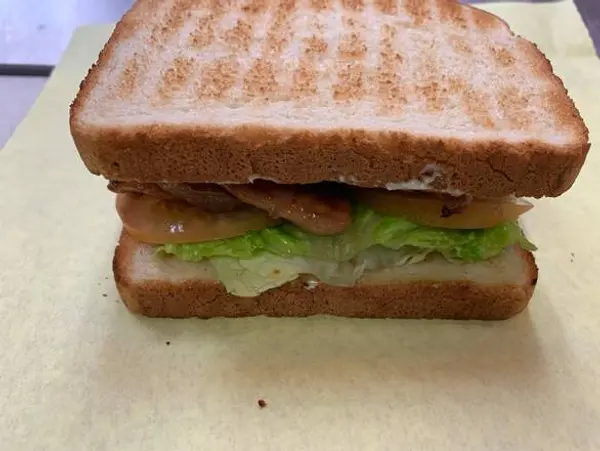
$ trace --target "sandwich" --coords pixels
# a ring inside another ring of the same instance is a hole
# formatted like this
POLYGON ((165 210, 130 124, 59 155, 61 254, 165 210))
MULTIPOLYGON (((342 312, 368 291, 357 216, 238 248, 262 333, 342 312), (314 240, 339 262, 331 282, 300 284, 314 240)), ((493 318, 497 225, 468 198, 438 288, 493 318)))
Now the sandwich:
POLYGON ((113 260, 114 281, 125 304, 133 313, 158 317, 310 316, 319 314, 369 318, 507 319, 523 310, 531 300, 538 277, 534 240, 521 229, 519 219, 534 206, 527 198, 558 197, 573 185, 589 149, 588 131, 574 103, 542 52, 533 44, 513 33, 499 17, 450 0, 398 1, 298 0, 140 0, 125 14, 82 83, 70 110, 70 129, 82 162, 91 173, 105 177, 123 227, 113 260))

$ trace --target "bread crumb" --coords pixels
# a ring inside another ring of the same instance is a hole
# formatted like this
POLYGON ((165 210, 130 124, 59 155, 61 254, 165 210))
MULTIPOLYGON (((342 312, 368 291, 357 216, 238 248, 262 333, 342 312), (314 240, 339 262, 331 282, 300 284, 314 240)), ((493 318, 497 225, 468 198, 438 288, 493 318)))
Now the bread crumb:
POLYGON ((267 405, 266 401, 262 400, 264 399, 259 399, 257 402, 258 405, 260 409, 262 409, 266 407, 267 405))

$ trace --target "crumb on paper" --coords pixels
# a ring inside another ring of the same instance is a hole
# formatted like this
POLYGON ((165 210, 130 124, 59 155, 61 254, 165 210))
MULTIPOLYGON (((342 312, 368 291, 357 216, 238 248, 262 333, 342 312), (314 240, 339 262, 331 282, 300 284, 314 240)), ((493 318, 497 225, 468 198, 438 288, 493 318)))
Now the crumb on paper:
POLYGON ((258 407, 262 409, 266 407, 267 405, 266 401, 262 399, 260 399, 257 401, 258 407))
POLYGON ((108 295, 105 293, 103 293, 102 296, 106 298, 108 295))
POLYGON ((170 341, 166 341, 165 344, 168 346, 170 346, 171 342, 170 341))

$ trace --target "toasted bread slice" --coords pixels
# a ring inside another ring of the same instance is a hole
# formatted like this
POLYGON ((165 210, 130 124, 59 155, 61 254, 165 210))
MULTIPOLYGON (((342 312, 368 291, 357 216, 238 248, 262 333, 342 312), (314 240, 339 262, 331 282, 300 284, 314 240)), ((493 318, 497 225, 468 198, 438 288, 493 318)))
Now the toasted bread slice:
POLYGON ((80 89, 71 109, 71 132, 87 169, 113 180, 238 183, 264 178, 284 183, 339 181, 368 187, 405 186, 399 183, 417 179, 430 188, 459 190, 477 196, 556 196, 569 189, 579 172, 589 148, 588 131, 564 87, 543 54, 531 43, 514 35, 504 21, 488 13, 450 0, 313 0, 305 2, 294 0, 139 0, 118 25, 80 89))
POLYGON ((322 314, 347 317, 464 319, 497 320, 509 318, 524 309, 532 296, 537 279, 537 269, 533 255, 517 247, 508 249, 502 255, 491 260, 474 264, 453 264, 439 257, 432 257, 424 262, 407 266, 367 273, 355 287, 343 287, 320 284, 315 286, 300 279, 252 298, 242 298, 228 294, 208 263, 195 263, 155 256, 153 247, 137 242, 123 231, 115 252, 113 267, 118 291, 129 310, 135 313, 155 317, 239 317, 265 315, 301 317, 322 314))

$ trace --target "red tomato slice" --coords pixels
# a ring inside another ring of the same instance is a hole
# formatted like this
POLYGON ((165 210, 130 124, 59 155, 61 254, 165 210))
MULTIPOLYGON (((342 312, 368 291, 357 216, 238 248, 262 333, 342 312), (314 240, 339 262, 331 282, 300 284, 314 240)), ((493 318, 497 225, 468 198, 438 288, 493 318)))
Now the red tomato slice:
POLYGON ((362 189, 357 191, 358 200, 371 208, 384 214, 403 217, 416 223, 433 227, 460 229, 472 229, 489 228, 503 222, 516 220, 519 216, 531 209, 534 205, 522 199, 512 198, 486 199, 475 199, 468 203, 464 207, 453 209, 451 199, 427 193, 400 191, 391 191, 376 189, 362 189))
POLYGON ((260 230, 278 224, 279 220, 271 218, 268 213, 253 207, 225 213, 209 213, 188 204, 176 201, 170 201, 139 194, 123 193, 117 195, 116 207, 124 227, 131 236, 142 242, 156 244, 201 242, 229 238, 242 235, 251 230, 260 230))

